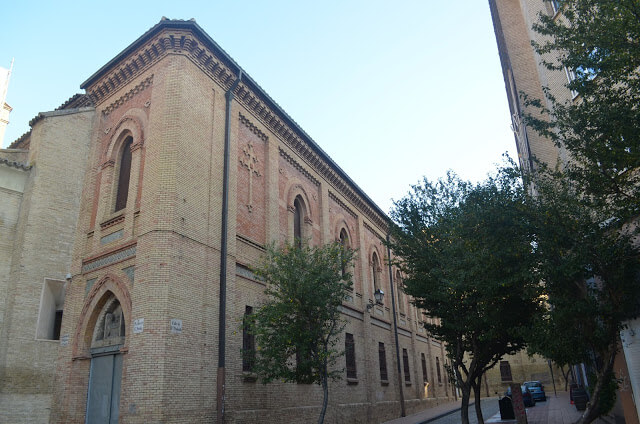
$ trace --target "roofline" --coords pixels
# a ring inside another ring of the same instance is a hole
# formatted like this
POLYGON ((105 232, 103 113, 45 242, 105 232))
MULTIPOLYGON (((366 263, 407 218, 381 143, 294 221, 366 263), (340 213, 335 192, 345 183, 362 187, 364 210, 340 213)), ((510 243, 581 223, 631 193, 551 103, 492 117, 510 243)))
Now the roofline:
POLYGON ((161 31, 165 29, 184 29, 193 31, 196 35, 204 40, 208 45, 237 75, 242 71, 242 83, 248 86, 257 94, 262 97, 269 106, 279 115, 335 170, 371 207, 387 221, 391 222, 389 217, 331 158, 252 78, 247 72, 242 69, 228 53, 224 50, 198 25, 194 19, 188 20, 171 20, 164 17, 155 25, 117 55, 81 84, 80 88, 85 89, 94 83, 103 76, 116 64, 144 44, 161 31))

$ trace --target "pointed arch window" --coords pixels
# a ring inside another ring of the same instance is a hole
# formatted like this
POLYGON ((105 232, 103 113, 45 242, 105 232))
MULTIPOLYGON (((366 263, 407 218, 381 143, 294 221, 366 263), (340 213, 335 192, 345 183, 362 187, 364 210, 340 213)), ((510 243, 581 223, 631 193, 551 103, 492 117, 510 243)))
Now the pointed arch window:
POLYGON ((129 189, 131 166, 131 157, 132 159, 131 146, 134 139, 129 135, 125 140, 123 144, 120 160, 117 187, 115 207, 116 212, 125 208, 127 204, 127 200, 129 189))

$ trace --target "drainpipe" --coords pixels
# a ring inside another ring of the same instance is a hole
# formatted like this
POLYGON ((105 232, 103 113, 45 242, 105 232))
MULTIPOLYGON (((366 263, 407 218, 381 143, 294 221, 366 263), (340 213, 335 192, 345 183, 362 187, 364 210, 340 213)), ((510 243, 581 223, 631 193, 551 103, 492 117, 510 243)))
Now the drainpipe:
POLYGON ((230 135, 231 105, 234 98, 234 91, 240 82, 242 77, 242 70, 240 70, 237 78, 225 94, 226 102, 224 152, 223 179, 222 212, 220 260, 219 313, 219 341, 218 346, 219 352, 218 359, 217 382, 217 422, 223 424, 225 419, 225 363, 226 341, 226 284, 227 280, 228 222, 229 173, 230 151, 230 135))
POLYGON ((393 325, 395 341, 395 345, 397 368, 398 381, 400 398, 401 412, 401 417, 406 417, 405 403, 401 370, 400 359, 399 346, 397 322, 394 290, 393 285, 393 276, 391 260, 391 251, 389 245, 390 239, 388 233, 386 237, 387 242, 388 262, 389 276, 391 295, 392 305, 393 325))

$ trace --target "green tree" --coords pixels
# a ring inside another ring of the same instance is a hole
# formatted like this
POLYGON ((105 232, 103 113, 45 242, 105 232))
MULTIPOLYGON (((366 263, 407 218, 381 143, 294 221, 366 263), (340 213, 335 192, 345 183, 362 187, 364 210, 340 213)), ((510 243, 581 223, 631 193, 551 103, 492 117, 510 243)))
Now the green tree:
POLYGON ((640 143, 640 82, 638 71, 640 64, 640 3, 636 0, 562 0, 561 5, 561 19, 541 14, 533 29, 544 36, 546 41, 533 44, 535 50, 544 58, 543 63, 550 70, 568 70, 576 77, 566 86, 578 95, 575 100, 560 100, 546 87, 545 92, 551 108, 544 106, 540 99, 525 98, 526 104, 535 106, 541 115, 532 114, 527 117, 527 124, 568 152, 571 159, 562 166, 563 176, 571 180, 574 190, 591 202, 589 206, 605 210, 612 216, 625 220, 637 216, 640 211, 640 143))
POLYGON ((588 423, 609 410, 613 375, 611 371, 620 331, 626 321, 639 315, 638 252, 633 242, 637 228, 634 223, 640 212, 640 83, 640 3, 636 0, 562 0, 560 17, 541 16, 532 29, 545 36, 543 41, 532 45, 544 59, 542 64, 551 70, 569 70, 576 78, 566 86, 577 95, 575 99, 564 101, 545 88, 546 102, 525 97, 525 103, 541 113, 527 116, 527 124, 556 143, 569 157, 555 171, 540 167, 532 177, 537 191, 540 210, 538 228, 540 269, 550 305, 532 347, 561 364, 567 361, 591 363, 596 371, 591 401, 580 422, 588 423))
POLYGON ((335 362, 345 353, 336 347, 345 324, 338 309, 352 285, 352 276, 348 271, 353 258, 353 251, 336 242, 319 247, 287 245, 281 248, 270 247, 261 266, 253 271, 265 282, 267 299, 252 317, 249 324, 257 345, 253 366, 253 370, 265 384, 275 380, 321 385, 323 389, 323 403, 318 422, 323 423, 328 401, 328 381, 342 378, 342 370, 335 369, 335 362))
POLYGON ((622 225, 601 209, 585 206, 585 200, 570 184, 571 180, 539 175, 536 185, 538 191, 537 236, 536 252, 539 274, 544 283, 544 289, 549 306, 532 333, 531 350, 542 354, 560 364, 586 363, 592 365, 593 373, 590 383, 592 391, 590 402, 578 423, 589 423, 610 411, 614 403, 616 386, 613 365, 618 348, 619 333, 627 322, 640 314, 640 251, 634 239, 636 231, 632 225, 622 225))
POLYGON ((462 181, 452 173, 435 183, 426 180, 415 186, 407 196, 394 204, 390 246, 396 255, 396 262, 406 276, 403 281, 405 292, 412 296, 416 305, 425 310, 427 315, 438 319, 436 324, 424 324, 433 337, 445 343, 452 368, 462 392, 461 423, 469 423, 468 408, 472 388, 475 393, 477 422, 484 423, 479 402, 481 377, 505 355, 515 353, 525 346, 525 332, 532 324, 541 304, 538 294, 539 280, 535 277, 532 250, 533 237, 526 207, 526 196, 517 169, 503 168, 496 175, 477 185, 462 181))

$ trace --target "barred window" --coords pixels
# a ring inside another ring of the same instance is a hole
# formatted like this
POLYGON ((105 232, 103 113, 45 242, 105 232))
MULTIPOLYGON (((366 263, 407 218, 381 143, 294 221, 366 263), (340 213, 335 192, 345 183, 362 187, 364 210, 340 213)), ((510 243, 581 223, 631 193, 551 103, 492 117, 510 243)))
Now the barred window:
POLYGON ((512 375, 510 365, 508 361, 501 361, 500 364, 500 368, 501 380, 504 382, 508 382, 513 381, 512 379, 512 375))
POLYGON ((388 377, 386 359, 386 355, 384 343, 380 342, 379 343, 379 361, 380 375, 380 379, 385 382, 388 381, 388 377))
POLYGON ((407 349, 402 348, 403 359, 404 377, 405 382, 409 382, 411 381, 410 374, 409 360, 408 353, 407 349))
POLYGON ((423 378, 423 382, 426 383, 428 382, 428 378, 426 362, 425 354, 423 353, 421 353, 421 361, 423 378))
POLYGON ((347 378, 353 379, 357 379, 357 373, 355 351, 355 343, 353 334, 347 333, 345 335, 345 346, 346 366, 347 378))
POLYGON ((245 313, 243 319, 243 337, 242 360, 242 368, 244 372, 251 372, 253 369, 255 361, 255 336, 251 332, 250 325, 253 318, 253 308, 250 306, 245 306, 245 313))
POLYGON ((441 384, 442 384, 442 379, 440 367, 440 362, 438 357, 436 357, 436 368, 438 383, 441 384))

